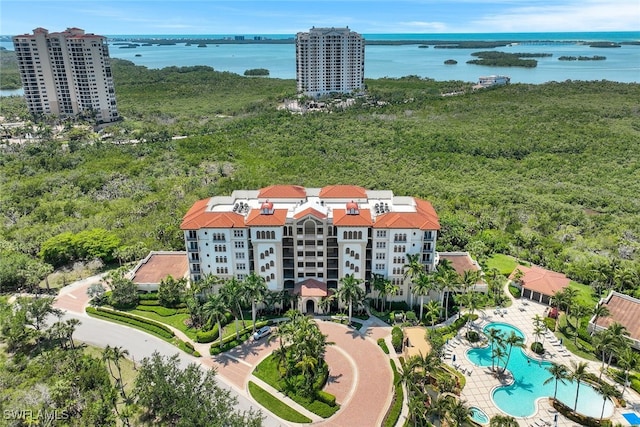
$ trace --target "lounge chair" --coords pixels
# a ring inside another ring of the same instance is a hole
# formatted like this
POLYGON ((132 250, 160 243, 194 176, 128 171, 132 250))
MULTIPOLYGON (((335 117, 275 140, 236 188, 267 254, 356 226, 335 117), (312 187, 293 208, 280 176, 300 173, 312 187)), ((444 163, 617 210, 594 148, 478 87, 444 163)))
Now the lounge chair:
POLYGON ((467 371, 467 373, 470 377, 473 372, 473 369, 469 368, 467 371))

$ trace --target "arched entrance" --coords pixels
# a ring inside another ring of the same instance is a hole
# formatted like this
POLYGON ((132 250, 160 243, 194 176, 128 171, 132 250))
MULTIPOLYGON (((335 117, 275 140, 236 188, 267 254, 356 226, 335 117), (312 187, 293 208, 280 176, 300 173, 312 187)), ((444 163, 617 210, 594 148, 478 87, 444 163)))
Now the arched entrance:
POLYGON ((315 304, 313 300, 312 299, 308 299, 306 303, 306 314, 314 314, 315 310, 315 304))

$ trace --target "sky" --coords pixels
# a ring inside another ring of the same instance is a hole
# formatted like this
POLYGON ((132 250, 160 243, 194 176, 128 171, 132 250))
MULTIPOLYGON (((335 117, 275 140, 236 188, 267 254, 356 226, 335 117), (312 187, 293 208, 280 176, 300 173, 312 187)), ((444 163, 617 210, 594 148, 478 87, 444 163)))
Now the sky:
POLYGON ((35 28, 43 27, 53 31, 61 31, 68 27, 79 27, 89 32, 104 35, 139 34, 293 34, 313 27, 348 27, 357 32, 365 34, 388 33, 490 33, 515 32, 626 31, 640 31, 640 0, 400 0, 394 1, 372 0, 291 0, 287 1, 265 0, 260 1, 230 0, 132 0, 90 0, 58 1, 0 0, 0 35, 13 35, 29 33, 35 28))

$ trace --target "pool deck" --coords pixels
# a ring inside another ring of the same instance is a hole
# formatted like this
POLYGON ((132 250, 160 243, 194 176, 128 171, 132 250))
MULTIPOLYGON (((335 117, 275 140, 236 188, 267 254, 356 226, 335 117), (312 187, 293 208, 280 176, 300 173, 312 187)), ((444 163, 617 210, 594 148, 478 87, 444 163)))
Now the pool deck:
MULTIPOLYGON (((502 413, 492 401, 492 390, 497 386, 502 385, 499 379, 495 378, 488 368, 474 365, 466 356, 466 351, 472 347, 466 340, 460 337, 467 330, 463 328, 459 336, 446 346, 448 354, 455 355, 455 363, 450 356, 446 358, 446 363, 457 365, 457 369, 465 373, 467 383, 462 392, 462 399, 467 401, 467 405, 479 407, 490 417, 502 413)), ((510 324, 521 330, 526 335, 526 343, 530 344, 534 340, 533 331, 533 317, 537 314, 543 317, 548 306, 529 301, 524 306, 521 300, 513 299, 513 305, 506 309, 501 309, 499 314, 493 309, 479 312, 479 317, 473 324, 481 329, 487 324, 493 322, 502 322, 510 324)), ((557 412, 548 402, 548 399, 539 399, 537 405, 538 411, 528 418, 516 418, 520 426, 549 427, 555 426, 562 427, 578 427, 579 424, 559 414, 557 423, 552 422, 557 412)), ((552 351, 540 360, 549 361, 569 365, 571 360, 588 362, 588 370, 599 376, 600 363, 583 359, 573 354, 558 343, 552 346, 544 346, 552 351)), ((616 408, 613 416, 610 418, 614 425, 619 423, 625 426, 630 425, 621 414, 640 410, 640 395, 628 387, 624 396, 627 402, 627 408, 616 408)), ((534 359, 541 358, 525 348, 527 355, 534 359)), ((545 339, 554 339, 552 333, 548 332, 545 339)), ((620 385, 615 386, 621 390, 620 385)))

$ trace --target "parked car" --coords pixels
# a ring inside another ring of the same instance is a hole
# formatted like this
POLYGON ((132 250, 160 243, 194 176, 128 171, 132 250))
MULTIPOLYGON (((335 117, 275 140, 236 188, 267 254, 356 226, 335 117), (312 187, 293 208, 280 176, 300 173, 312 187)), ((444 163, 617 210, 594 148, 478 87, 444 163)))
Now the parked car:
POLYGON ((262 338, 272 333, 270 326, 264 326, 255 332, 252 337, 254 341, 262 338))

